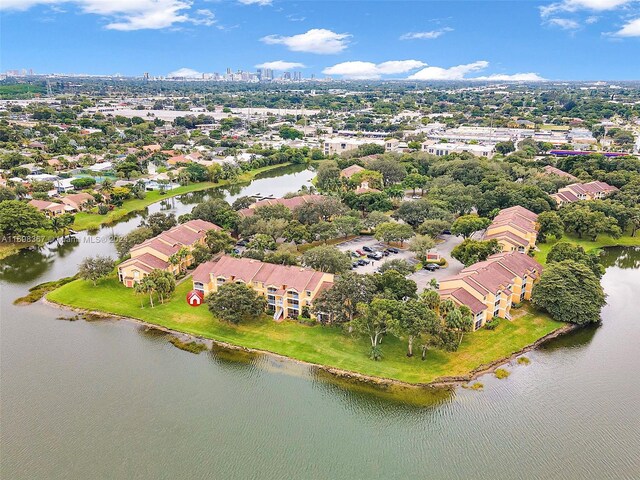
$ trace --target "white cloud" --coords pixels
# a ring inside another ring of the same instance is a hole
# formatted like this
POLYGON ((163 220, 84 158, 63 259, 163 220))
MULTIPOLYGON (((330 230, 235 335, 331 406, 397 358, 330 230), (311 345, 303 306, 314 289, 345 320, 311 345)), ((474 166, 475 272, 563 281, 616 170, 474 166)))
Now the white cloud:
POLYGON ((551 18, 546 21, 550 25, 558 27, 564 30, 576 30, 580 28, 580 24, 577 21, 565 18, 551 18))
POLYGON ((399 40, 429 39, 435 39, 445 34, 445 33, 453 31, 453 28, 446 27, 438 30, 427 31, 421 32, 409 32, 401 36, 399 40))
POLYGON ((563 0, 563 1, 540 7, 540 10, 543 17, 549 16, 557 12, 575 12, 581 10, 603 11, 612 10, 631 3, 638 0, 563 0))
POLYGON ((281 44, 286 46, 289 50, 294 51, 321 54, 332 54, 339 53, 346 49, 348 40, 351 35, 346 33, 336 33, 330 30, 324 29, 311 29, 305 33, 291 36, 271 35, 262 38, 261 41, 267 44, 281 44))
POLYGON ((272 0, 239 0, 240 3, 246 5, 258 5, 263 6, 272 4, 272 0))
POLYGON ((486 61, 477 61, 472 63, 460 65, 448 68, 429 66, 419 71, 408 77, 411 80, 461 80, 465 79, 465 75, 472 72, 485 69, 490 63, 486 61))
POLYGON ((109 23, 104 26, 108 29, 126 31, 145 29, 162 29, 185 23, 209 26, 215 23, 215 16, 210 10, 204 9, 197 10, 194 15, 190 15, 192 0, 1 0, 0 9, 9 10, 26 10, 37 5, 56 5, 65 4, 77 6, 82 13, 99 15, 107 19, 109 23))
POLYGON ((289 62, 280 60, 276 61, 267 62, 260 64, 254 66, 257 68, 262 68, 275 70, 282 71, 288 70, 296 68, 305 68, 305 64, 294 62, 289 62))
POLYGON ((359 80, 370 79, 378 79, 383 75, 389 75, 405 73, 427 65, 425 63, 417 60, 401 60, 397 61, 389 61, 376 64, 372 62, 356 61, 343 62, 324 69, 323 73, 327 75, 337 75, 347 79, 359 80))
POLYGON ((190 68, 184 68, 184 67, 169 73, 166 77, 175 77, 196 78, 202 78, 203 73, 190 68))
POLYGON ((508 75, 510 74, 495 74, 487 76, 483 76, 471 78, 470 80, 487 81, 503 81, 507 82, 514 81, 525 81, 530 82, 543 81, 547 80, 536 73, 530 73, 519 73, 508 75))
POLYGON ((599 17, 597 16, 589 16, 585 21, 586 24, 594 24, 598 22, 599 21, 599 17))
POLYGON ((640 37, 640 17, 629 21, 618 31, 614 33, 615 36, 624 37, 640 37))

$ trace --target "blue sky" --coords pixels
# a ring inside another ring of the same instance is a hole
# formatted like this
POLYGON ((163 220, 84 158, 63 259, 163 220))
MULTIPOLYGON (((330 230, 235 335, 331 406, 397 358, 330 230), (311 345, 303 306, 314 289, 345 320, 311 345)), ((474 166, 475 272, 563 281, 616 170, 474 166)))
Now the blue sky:
POLYGON ((640 0, 476 1, 395 1, 175 0, 2 0, 0 70, 31 68, 37 73, 140 74, 163 75, 178 71, 198 73, 223 72, 228 67, 253 71, 259 65, 303 72, 304 76, 367 79, 385 78, 440 79, 469 79, 634 80, 640 79, 640 0))

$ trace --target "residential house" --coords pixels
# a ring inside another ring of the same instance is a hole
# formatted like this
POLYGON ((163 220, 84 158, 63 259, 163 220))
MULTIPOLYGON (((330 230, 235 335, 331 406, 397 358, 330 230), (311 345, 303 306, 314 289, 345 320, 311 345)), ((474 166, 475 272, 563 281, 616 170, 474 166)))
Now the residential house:
POLYGON ((536 261, 524 253, 514 252, 494 254, 485 261, 474 264, 462 270, 458 275, 444 279, 440 282, 439 293, 443 299, 452 299, 456 304, 467 306, 473 314, 473 330, 480 328, 488 321, 495 317, 511 319, 510 312, 512 305, 530 299, 533 285, 538 282, 542 271, 542 266, 536 261))
POLYGON ((538 230, 537 219, 537 215, 523 207, 519 206, 513 206, 500 211, 486 230, 483 239, 488 240, 495 239, 501 245, 503 252, 517 251, 523 253, 528 253, 531 248, 535 248, 538 230))
POLYGON ((287 198, 267 199, 255 202, 247 208, 239 211, 240 217, 247 217, 252 215, 255 213, 255 209, 265 206, 272 205, 283 205, 292 210, 301 205, 311 203, 317 203, 325 199, 326 197, 319 195, 301 195, 295 197, 287 198))
POLYGON ((60 199, 64 204, 71 208, 75 211, 82 211, 86 208, 95 203, 95 198, 91 195, 82 191, 81 193, 72 194, 65 196, 60 199))
POLYGON ((43 213, 49 218, 59 216, 63 214, 68 212, 69 207, 66 206, 66 205, 46 200, 39 200, 33 199, 28 202, 28 204, 34 207, 43 213))
POLYGON ((361 172, 367 170, 359 165, 355 164, 341 170, 340 175, 342 177, 349 179, 354 175, 361 172))
POLYGON ((275 321, 287 317, 296 317, 300 315, 304 307, 310 308, 320 293, 333 285, 335 275, 297 266, 288 266, 265 263, 254 259, 223 256, 216 262, 207 262, 197 267, 193 274, 193 289, 205 295, 217 291, 220 286, 226 283, 232 282, 245 284, 266 298, 269 311, 273 312, 275 321))
POLYGON ((586 183, 574 183, 558 190, 557 194, 552 194, 551 197, 561 206, 565 204, 583 200, 587 200, 587 201, 606 198, 605 197, 619 189, 602 181, 593 181, 586 183))
POLYGON ((210 230, 222 230, 219 226, 203 220, 195 219, 174 227, 144 242, 133 247, 130 252, 131 258, 118 265, 118 278, 126 287, 131 287, 155 269, 164 270, 176 274, 188 267, 194 262, 191 252, 196 245, 205 243, 206 233, 210 230), (188 254, 177 263, 173 263, 174 256, 183 248, 187 250, 188 254))

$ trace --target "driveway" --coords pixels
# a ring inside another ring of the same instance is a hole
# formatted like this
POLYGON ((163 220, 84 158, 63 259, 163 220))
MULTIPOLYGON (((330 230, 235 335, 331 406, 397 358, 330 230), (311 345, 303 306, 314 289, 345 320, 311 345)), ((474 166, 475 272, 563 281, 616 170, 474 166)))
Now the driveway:
POLYGON ((457 275, 464 267, 462 263, 451 257, 451 253, 452 249, 463 241, 463 238, 450 235, 443 235, 438 239, 443 241, 437 244, 434 250, 438 252, 447 262, 447 267, 439 269, 433 272, 422 269, 410 275, 409 278, 416 282, 418 288, 418 292, 422 292, 430 283, 434 277, 438 282, 445 278, 457 275))

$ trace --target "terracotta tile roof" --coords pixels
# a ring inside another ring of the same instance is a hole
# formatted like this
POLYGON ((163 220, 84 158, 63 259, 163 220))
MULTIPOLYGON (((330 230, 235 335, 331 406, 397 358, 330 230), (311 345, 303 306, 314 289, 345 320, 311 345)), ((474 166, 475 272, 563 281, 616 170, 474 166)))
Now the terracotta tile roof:
POLYGON ((347 167, 341 171, 340 176, 344 177, 349 178, 355 174, 365 170, 365 168, 364 168, 359 165, 355 164, 348 167, 347 167))
POLYGON ((169 264, 151 254, 146 253, 137 257, 127 260, 119 265, 119 269, 130 266, 134 266, 147 273, 149 273, 155 269, 159 269, 163 270, 168 268, 169 264))
POLYGON ((474 315, 483 311, 488 307, 485 304, 473 296, 473 295, 462 288, 458 288, 456 289, 444 290, 440 291, 441 296, 445 297, 451 297, 456 300, 460 304, 466 305, 472 311, 474 315))
POLYGON ((194 271, 192 275, 193 282, 208 283, 210 280, 210 274, 216 262, 214 261, 208 261, 199 265, 194 271))
POLYGON ((549 165, 548 165, 544 167, 543 166, 543 170, 546 174, 553 175, 554 175, 570 179, 571 180, 578 180, 576 179, 578 178, 573 175, 563 171, 553 166, 549 165))
MULTIPOLYGON (((306 290, 315 290, 321 283, 326 274, 311 269, 294 266, 286 266, 266 263, 247 258, 238 258, 227 256, 223 256, 214 264, 206 267, 213 278, 222 277, 227 279, 240 280, 246 283, 255 282, 261 282, 267 287, 273 287, 277 289, 293 289, 300 293, 306 290)), ((203 272, 198 272, 199 277, 203 272)))
POLYGON ((529 243, 526 239, 517 235, 512 232, 508 231, 498 232, 500 233, 489 234, 484 236, 484 240, 488 240, 495 239, 499 241, 502 240, 516 246, 521 246, 526 247, 529 243))
POLYGON ((487 293, 493 293, 506 288, 515 281, 516 277, 522 277, 526 274, 534 273, 533 271, 540 273, 543 267, 536 261, 524 253, 513 252, 495 254, 491 256, 485 261, 477 263, 463 269, 458 275, 444 279, 441 283, 445 283, 452 280, 461 280, 471 288, 484 296, 487 293))
POLYGON ((65 205, 54 202, 49 201, 39 200, 33 199, 28 202, 29 205, 33 206, 39 210, 48 210, 54 212, 59 212, 65 210, 65 205))

